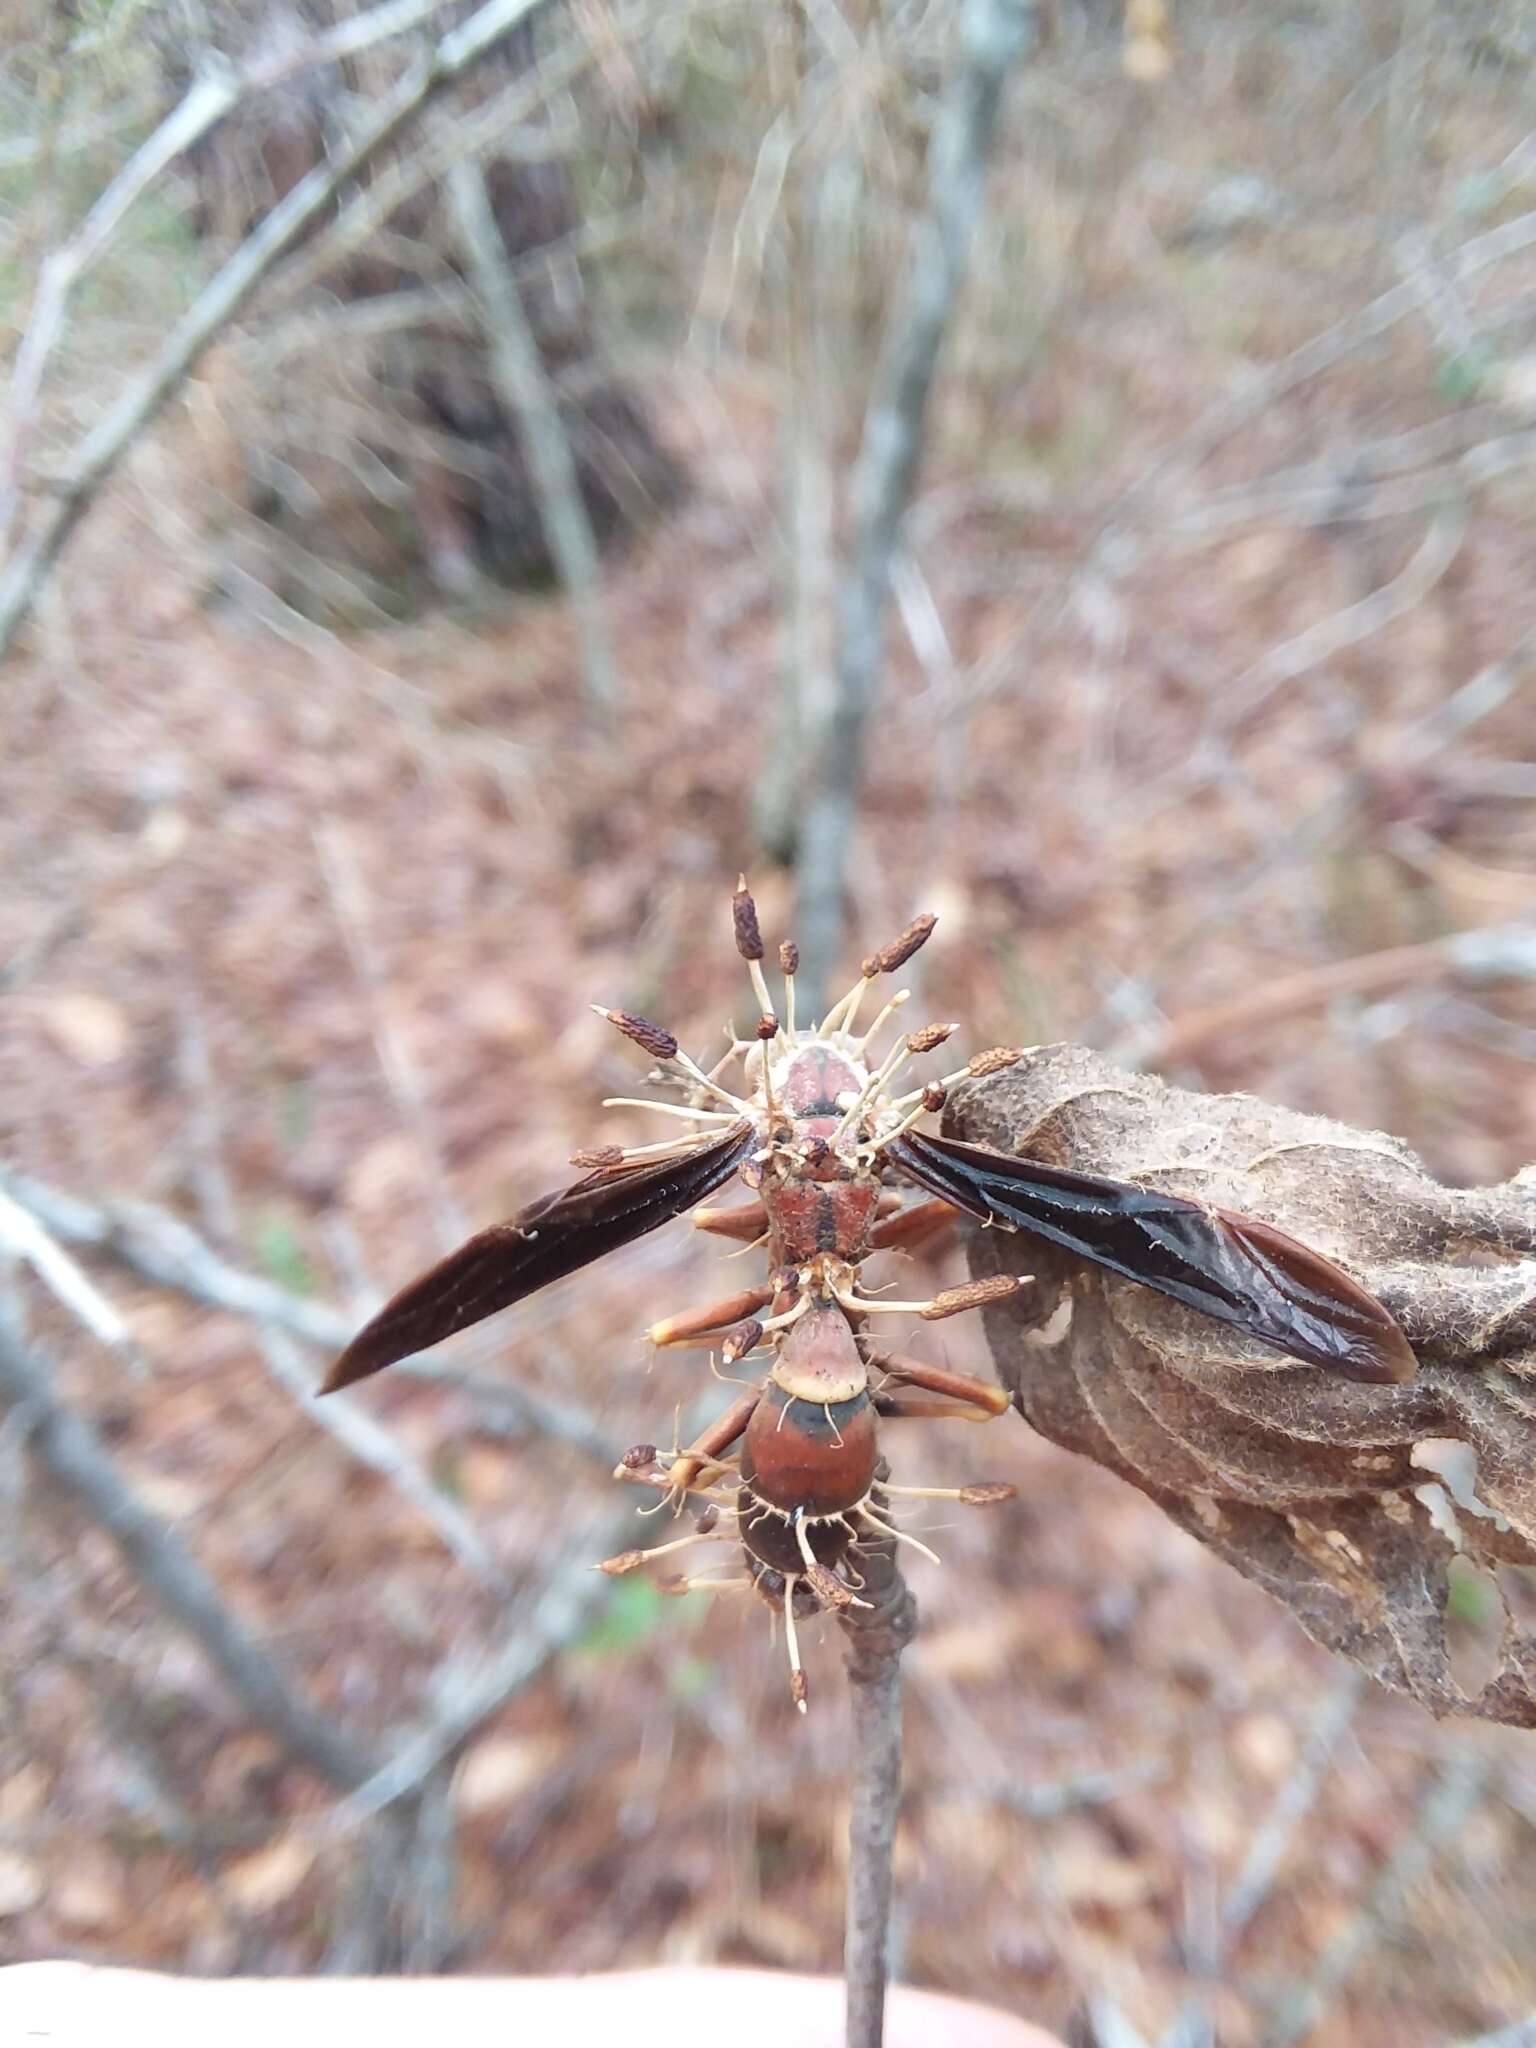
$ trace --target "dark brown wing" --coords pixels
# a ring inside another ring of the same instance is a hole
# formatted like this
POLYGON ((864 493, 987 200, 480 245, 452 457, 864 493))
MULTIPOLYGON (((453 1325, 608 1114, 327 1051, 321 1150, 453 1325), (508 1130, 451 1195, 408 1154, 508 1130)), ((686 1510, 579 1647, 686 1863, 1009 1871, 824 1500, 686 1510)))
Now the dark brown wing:
POLYGON ((337 1391, 496 1313, 681 1214, 724 1183, 742 1161, 754 1141, 753 1127, 744 1120, 683 1156, 650 1164, 599 1170, 566 1189, 539 1200, 509 1220, 485 1229, 401 1291, 359 1332, 333 1366, 320 1392, 337 1391))
POLYGON ((1400 1382, 1412 1378, 1417 1363, 1403 1333, 1383 1305, 1332 1262, 1265 1222, 1183 1198, 915 1132, 901 1136, 884 1149, 886 1158, 911 1180, 981 1220, 1013 1225, 1228 1324, 1295 1358, 1369 1381, 1400 1382))

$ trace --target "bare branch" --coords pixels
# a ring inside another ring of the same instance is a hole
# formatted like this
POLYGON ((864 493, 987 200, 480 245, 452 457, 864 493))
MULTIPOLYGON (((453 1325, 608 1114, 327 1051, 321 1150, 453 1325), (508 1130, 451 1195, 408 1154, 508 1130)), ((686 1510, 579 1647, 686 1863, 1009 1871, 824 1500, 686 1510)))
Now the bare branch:
MULTIPOLYGON (((1101 524, 1095 551, 1127 528, 1127 514, 1139 509, 1155 486, 1203 461, 1237 429, 1285 395, 1370 345, 1421 308, 1423 297, 1412 282, 1398 285, 1314 337, 1277 363, 1255 370, 1239 389, 1218 401, 1181 437, 1161 453, 1154 464, 1119 496, 1101 524)), ((1462 243, 1447 260, 1446 271, 1458 285, 1536 244, 1536 209, 1462 243)))
POLYGON ((1196 1057, 1213 1042, 1229 1040, 1246 1031, 1316 1009, 1341 996, 1370 997, 1423 982, 1454 978, 1480 983, 1508 980, 1536 981, 1536 924, 1518 922, 1451 933, 1441 938, 1328 963, 1255 986, 1249 993, 1129 1035, 1110 1051, 1118 1062, 1139 1067, 1175 1066, 1196 1057))
POLYGON ((513 1694, 532 1682, 560 1649, 589 1624, 607 1595, 608 1580, 592 1569, 592 1558, 602 1556, 633 1527, 628 1511, 582 1534, 561 1559, 538 1568, 548 1583, 531 1611, 521 1616, 500 1650, 487 1661, 458 1660, 433 1681, 439 1706, 416 1730, 398 1739, 389 1759, 337 1806, 331 1818, 338 1830, 353 1827, 418 1789, 445 1760, 453 1756, 513 1694))
POLYGON ((479 9, 416 64, 375 105, 353 139, 296 184, 218 270, 142 372, 133 378, 79 445, 55 483, 52 504, 0 574, 0 658, 8 651, 52 568, 96 496, 143 429, 157 416, 219 332, 241 309, 272 268, 337 196, 431 99, 513 31, 544 0, 487 0, 479 9))
POLYGON ((1334 1753, 1356 1714, 1365 1685, 1359 1671, 1349 1668, 1341 1673, 1320 1699, 1295 1764, 1278 1789, 1267 1813, 1250 1841, 1241 1870, 1221 1907, 1219 1932, 1223 1946, 1236 1943, 1270 1893, 1276 1875, 1303 1820, 1312 1809, 1334 1753))
POLYGON ((166 169, 229 111, 241 94, 238 80, 228 65, 211 65, 100 195, 76 233, 44 260, 30 318, 15 359, 10 398, 11 446, 0 483, 0 547, 8 544, 18 510, 27 447, 47 365, 62 331, 67 301, 76 283, 106 250, 126 214, 166 169))
POLYGON ((136 1357, 131 1335, 121 1315, 38 1220, 0 1188, 0 1248, 23 1260, 56 1298, 101 1343, 124 1354, 136 1357))
POLYGON ((821 1005, 840 941, 847 856, 863 777, 866 733, 880 683, 892 561, 918 470, 935 370, 963 280, 970 246, 985 203, 986 174, 1005 77, 1036 39, 1036 9, 1028 0, 966 0, 960 16, 960 51, 935 119, 928 158, 928 207, 914 229, 905 291, 893 312, 875 375, 851 485, 852 545, 840 611, 835 696, 824 734, 807 736, 819 777, 802 822, 797 859, 797 922, 803 984, 813 1010, 821 1005))
POLYGON ((315 1399, 321 1377, 306 1365, 289 1333, 268 1323, 261 1326, 257 1339, 270 1372, 299 1404, 306 1420, 316 1422, 351 1456, 384 1479, 436 1530, 448 1549, 482 1585, 505 1594, 510 1583, 467 1515, 428 1475, 375 1416, 345 1394, 322 1403, 315 1399))
MULTIPOLYGON (((230 1263, 177 1218, 146 1203, 93 1205, 0 1164, 0 1189, 65 1243, 99 1250, 150 1282, 300 1339, 330 1354, 340 1351, 355 1333, 358 1319, 324 1303, 306 1299, 230 1263)), ((402 1360, 394 1370, 425 1382, 457 1388, 487 1411, 482 1426, 544 1436, 569 1445, 610 1468, 614 1447, 592 1417, 573 1402, 552 1400, 503 1380, 490 1381, 437 1359, 402 1360)))
POLYGON ((463 158, 450 167, 447 184, 457 229, 474 285, 488 352, 491 377, 502 404, 516 425, 535 492, 544 533, 572 609, 581 650, 583 688, 589 714, 597 724, 610 720, 619 699, 616 667, 602 612, 599 554, 558 405, 502 245, 482 171, 478 164, 463 158))
POLYGON ((901 1653, 917 1632, 917 1607, 900 1571, 895 1538, 886 1535, 860 1546, 861 1597, 870 1604, 846 1608, 837 1615, 847 1646, 845 1661, 850 1691, 852 1776, 844 1958, 847 2010, 846 2048, 881 2048, 889 1959, 893 1844, 901 1797, 902 1756, 901 1653))
MULTIPOLYGON (((1310 626, 1274 648, 1223 687, 1213 730, 1226 731, 1246 720, 1279 689, 1326 662, 1346 648, 1360 643, 1418 606, 1452 566, 1465 536, 1465 512, 1459 507, 1445 509, 1432 520, 1422 542, 1398 576, 1342 610, 1310 626)), ((1536 452, 1535 436, 1529 452, 1536 452)))
POLYGON ((0 1391, 24 1410, 34 1453, 81 1510, 101 1527, 149 1594, 195 1639, 253 1717, 279 1737, 292 1752, 329 1781, 350 1791, 379 1767, 362 1746, 344 1734, 292 1684, 273 1648, 255 1636, 232 1614, 213 1579, 182 1546, 172 1529, 128 1487, 92 1426, 62 1403, 56 1366, 20 1338, 8 1317, 0 1317, 0 1391))
POLYGON ((1418 1812, 1357 1913, 1331 1936, 1305 1982, 1287 1996, 1264 2036, 1266 2048, 1291 2048, 1312 2033, 1341 1989, 1374 1945, 1389 1937, 1401 1919, 1409 1896, 1440 1854, 1461 1832, 1481 1801, 1489 1777, 1488 1761, 1463 1748, 1454 1750, 1439 1770, 1418 1812))

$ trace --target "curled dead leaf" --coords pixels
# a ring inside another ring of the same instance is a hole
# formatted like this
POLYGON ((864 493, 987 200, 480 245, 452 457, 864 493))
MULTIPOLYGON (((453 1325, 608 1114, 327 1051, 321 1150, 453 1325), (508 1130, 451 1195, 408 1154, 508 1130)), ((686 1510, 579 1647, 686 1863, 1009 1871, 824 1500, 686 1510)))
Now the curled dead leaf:
POLYGON ((1459 1555, 1487 1568, 1536 1564, 1536 1174, 1489 1189, 1442 1188, 1397 1140, 1239 1096, 1206 1096, 1116 1068, 1082 1047, 1037 1049, 1009 1073, 955 1091, 944 1129, 965 1141, 1199 1198, 1270 1222, 1341 1265, 1393 1313, 1418 1357, 1417 1377, 1401 1385, 1365 1385, 1266 1351, 1223 1326, 1022 1233, 976 1229, 968 1236, 974 1273, 1032 1272, 1036 1285, 985 1310, 990 1345, 1021 1412, 1044 1436, 1117 1472, 1152 1498, 1180 1525, 1286 1604, 1311 1636, 1431 1709, 1536 1727, 1536 1632, 1507 1613, 1495 1672, 1473 1692, 1453 1675, 1446 1627, 1450 1566, 1459 1555), (1476 1465, 1424 1498, 1445 1460, 1444 1439, 1467 1446, 1476 1465))

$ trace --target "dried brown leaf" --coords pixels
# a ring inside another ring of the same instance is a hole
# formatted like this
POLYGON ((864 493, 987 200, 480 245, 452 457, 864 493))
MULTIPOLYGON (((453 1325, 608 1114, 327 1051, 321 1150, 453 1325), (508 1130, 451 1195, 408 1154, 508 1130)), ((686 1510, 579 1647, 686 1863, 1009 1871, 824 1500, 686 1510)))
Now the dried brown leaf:
POLYGON ((1446 1189, 1396 1140, 1239 1096, 1207 1096, 1120 1071, 1081 1047, 1037 1050, 1005 1075, 955 1092, 945 1130, 967 1141, 1198 1197, 1272 1222, 1340 1264, 1392 1310, 1420 1359, 1417 1379, 1403 1386, 1365 1385, 1292 1363, 1179 1306, 1026 1236, 989 1228, 969 1234, 974 1272, 1031 1271, 1036 1285, 986 1312, 990 1344, 1021 1411, 1042 1434, 1128 1478, 1186 1529, 1286 1604, 1312 1636, 1431 1710, 1536 1726, 1536 1633, 1507 1613, 1497 1671, 1473 1694, 1455 1682, 1445 1633, 1449 1566, 1458 1549, 1484 1566, 1536 1564, 1536 1170, 1497 1188, 1446 1189), (1476 1455, 1475 1493, 1457 1505, 1414 1448, 1439 1437, 1465 1442, 1476 1455))

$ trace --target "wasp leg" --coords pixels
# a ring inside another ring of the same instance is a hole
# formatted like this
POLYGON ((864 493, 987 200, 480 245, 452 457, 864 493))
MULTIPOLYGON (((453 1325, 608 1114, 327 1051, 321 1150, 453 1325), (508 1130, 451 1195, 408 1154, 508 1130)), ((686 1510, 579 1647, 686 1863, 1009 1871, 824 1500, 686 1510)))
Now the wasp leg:
POLYGON ((723 1454, 744 1432, 761 1398, 761 1389, 752 1389, 733 1404, 691 1444, 681 1451, 668 1468, 665 1477, 669 1488, 682 1492, 692 1489, 705 1468, 719 1463, 723 1454))
POLYGON ((728 1208, 700 1207, 693 1212, 692 1223, 697 1229, 746 1243, 754 1243, 765 1233, 768 1224, 767 1211, 762 1203, 755 1202, 728 1208))
POLYGON ((887 1382, 872 1397, 878 1415, 891 1418, 908 1417, 951 1418, 981 1422, 990 1421, 1008 1412, 1012 1402, 1008 1392, 996 1383, 961 1374, 904 1355, 875 1353, 868 1359, 872 1371, 885 1373, 887 1382))
POLYGON ((836 1297, 849 1312, 860 1315, 901 1313, 915 1315, 926 1321, 935 1321, 976 1308, 1013 1298, 1027 1282, 1030 1276, 996 1275, 963 1283, 944 1290, 926 1302, 885 1300, 839 1288, 834 1289, 836 1297))
POLYGON ((689 1547, 717 1540, 723 1535, 734 1537, 735 1531, 710 1530, 698 1532, 646 1549, 634 1549, 620 1553, 602 1561, 592 1568, 614 1577, 623 1576, 650 1564, 653 1560, 689 1547))
POLYGON ((655 1582, 657 1591, 670 1597, 681 1597, 693 1592, 718 1593, 752 1590, 754 1582, 748 1576, 734 1576, 722 1578, 697 1578, 682 1574, 660 1578, 655 1582))
POLYGON ((1009 1482, 992 1481, 972 1483, 957 1488, 885 1484, 883 1491, 891 1495, 907 1498, 952 1500, 964 1505, 982 1507, 997 1505, 1017 1498, 1018 1488, 1009 1482))
POLYGON ((873 1250, 899 1249, 912 1250, 931 1243, 947 1231, 962 1212, 947 1202, 935 1199, 904 1208, 877 1223, 870 1234, 870 1243, 873 1250))
POLYGON ((727 1327, 753 1317, 774 1299, 774 1288, 770 1285, 752 1288, 702 1309, 667 1318, 652 1325, 646 1332, 649 1341, 658 1346, 684 1346, 711 1342, 727 1327))

